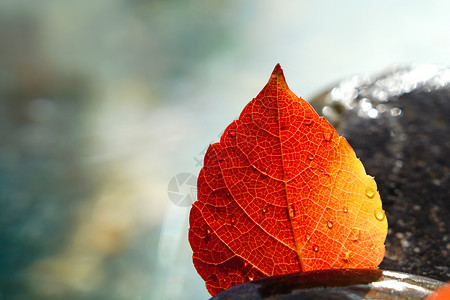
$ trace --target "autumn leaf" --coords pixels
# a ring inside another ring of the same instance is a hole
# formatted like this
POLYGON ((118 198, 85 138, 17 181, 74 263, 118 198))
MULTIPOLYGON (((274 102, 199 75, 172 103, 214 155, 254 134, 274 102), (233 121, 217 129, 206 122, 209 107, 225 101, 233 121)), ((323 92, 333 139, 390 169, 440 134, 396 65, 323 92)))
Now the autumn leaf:
POLYGON ((425 299, 428 300, 446 300, 450 299, 450 281, 449 281, 436 290, 429 296, 425 299))
POLYGON ((296 96, 287 86, 281 67, 277 64, 265 88, 244 109, 239 118, 229 125, 218 142, 208 148, 198 180, 198 200, 193 204, 190 214, 189 241, 193 250, 193 262, 198 272, 205 281, 208 291, 213 295, 236 284, 266 276, 325 269, 356 268, 375 269, 383 259, 387 222, 374 179, 366 174, 363 166, 346 140, 338 135, 334 129, 324 118, 320 117, 306 101, 296 96))

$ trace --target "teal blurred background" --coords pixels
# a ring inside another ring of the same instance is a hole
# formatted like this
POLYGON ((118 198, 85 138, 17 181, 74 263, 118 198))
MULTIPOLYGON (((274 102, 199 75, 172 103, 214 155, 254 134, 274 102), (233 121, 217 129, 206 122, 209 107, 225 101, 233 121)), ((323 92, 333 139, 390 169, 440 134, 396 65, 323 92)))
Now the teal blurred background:
POLYGON ((191 262, 191 251, 187 239, 189 202, 196 191, 192 181, 199 172, 204 151, 208 144, 219 139, 221 133, 266 83, 275 64, 281 63, 290 87, 297 95, 309 99, 343 79, 356 74, 379 72, 398 64, 429 63, 448 65, 450 49, 450 1, 347 1, 212 1, 202 0, 180 1, 111 0, 85 1, 40 1, 0 0, 0 299, 206 299, 208 295, 191 262))

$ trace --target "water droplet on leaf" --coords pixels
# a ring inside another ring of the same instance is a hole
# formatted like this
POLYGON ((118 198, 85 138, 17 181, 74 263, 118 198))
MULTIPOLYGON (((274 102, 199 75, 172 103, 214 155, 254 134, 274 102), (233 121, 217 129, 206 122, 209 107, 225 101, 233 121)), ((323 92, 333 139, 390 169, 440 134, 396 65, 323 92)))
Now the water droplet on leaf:
POLYGON ((314 159, 314 155, 312 154, 308 154, 307 156, 308 160, 312 161, 314 159))
POLYGON ((332 187, 333 183, 333 179, 331 174, 327 173, 325 173, 324 176, 326 179, 326 185, 329 185, 327 186, 332 187))
POLYGON ((344 214, 345 213, 348 213, 348 208, 345 206, 343 209, 344 214))
POLYGON ((369 187, 367 187, 366 192, 367 193, 365 193, 367 197, 372 198, 373 198, 376 192, 373 188, 369 187))
POLYGON ((307 126, 311 125, 313 120, 311 120, 313 119, 309 117, 305 117, 304 121, 302 122, 307 126))
POLYGON ((235 217, 231 217, 231 225, 235 225, 236 223, 236 218, 235 217))
POLYGON ((315 244, 313 246, 313 250, 314 252, 318 252, 319 250, 319 246, 315 244))
POLYGON ((218 152, 217 157, 219 161, 223 161, 223 159, 224 159, 222 154, 220 152, 219 154, 218 152))
POLYGON ((294 218, 295 216, 295 210, 293 206, 294 205, 289 205, 288 210, 288 211, 290 218, 294 218))
POLYGON ((322 129, 323 139, 326 141, 330 141, 332 137, 332 131, 328 126, 327 121, 324 119, 322 119, 322 129))
POLYGON ((265 215, 267 211, 267 209, 266 208, 262 208, 262 214, 265 215))
POLYGON ((333 227, 333 222, 331 221, 327 221, 327 227, 330 229, 334 228, 333 227))
POLYGON ((248 276, 247 277, 249 281, 253 281, 254 279, 254 274, 250 272, 248 276))
POLYGON ((234 137, 236 136, 236 130, 234 129, 230 129, 228 132, 229 136, 234 137))
POLYGON ((345 262, 349 262, 351 253, 351 251, 348 251, 344 253, 343 259, 345 262))
POLYGON ((384 210, 380 209, 375 209, 374 213, 375 217, 378 221, 380 221, 384 220, 385 216, 385 214, 384 210))
POLYGON ((361 236, 361 231, 357 229, 354 229, 351 231, 350 238, 353 242, 358 242, 356 241, 360 240, 361 236))
POLYGON ((211 237, 211 229, 207 228, 209 229, 206 229, 205 234, 206 232, 204 239, 205 244, 209 244, 208 243, 211 237))
POLYGON ((247 261, 246 263, 245 261, 243 265, 245 266, 243 267, 245 267, 249 266, 248 265, 247 261))

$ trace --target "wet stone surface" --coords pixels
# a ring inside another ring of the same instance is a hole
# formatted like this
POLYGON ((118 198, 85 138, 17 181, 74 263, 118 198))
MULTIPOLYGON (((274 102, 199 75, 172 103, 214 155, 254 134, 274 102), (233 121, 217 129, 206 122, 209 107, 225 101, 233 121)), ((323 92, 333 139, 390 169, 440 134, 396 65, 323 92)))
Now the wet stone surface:
POLYGON ((282 275, 262 278, 234 286, 214 296, 211 300, 234 299, 258 300, 265 299, 269 300, 320 299, 352 300, 361 299, 369 300, 382 299, 393 299, 400 300, 423 299, 429 295, 444 283, 425 277, 398 272, 364 269, 357 269, 347 270, 331 269, 282 275))
POLYGON ((330 91, 311 101, 317 112, 325 116, 348 141, 364 165, 368 174, 375 177, 389 224, 389 229, 386 244, 386 255, 380 269, 400 271, 429 277, 444 281, 450 280, 450 239, 449 235, 450 201, 450 69, 433 66, 420 65, 396 70, 375 78, 360 76, 344 81, 330 91))

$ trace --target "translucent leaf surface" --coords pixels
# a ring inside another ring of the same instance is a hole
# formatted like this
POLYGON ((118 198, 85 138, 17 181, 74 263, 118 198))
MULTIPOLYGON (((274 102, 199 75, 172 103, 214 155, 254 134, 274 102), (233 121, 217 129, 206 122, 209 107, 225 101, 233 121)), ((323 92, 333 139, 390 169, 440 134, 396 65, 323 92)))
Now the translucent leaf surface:
POLYGON ((207 289, 213 295, 236 284, 262 277, 315 270, 339 268, 376 268, 384 257, 384 245, 387 229, 387 222, 374 179, 366 174, 363 166, 346 140, 338 135, 332 126, 324 119, 318 116, 308 103, 294 94, 287 86, 281 67, 277 64, 265 88, 244 109, 239 118, 229 125, 223 134, 220 142, 210 145, 204 159, 204 166, 200 172, 198 180, 198 199, 193 205, 190 215, 189 241, 193 250, 193 261, 198 272, 206 282, 207 289))

